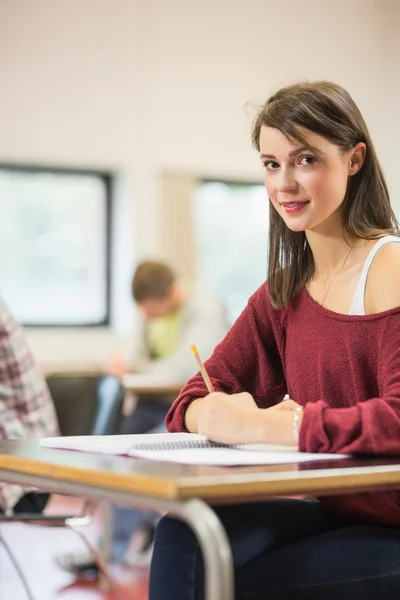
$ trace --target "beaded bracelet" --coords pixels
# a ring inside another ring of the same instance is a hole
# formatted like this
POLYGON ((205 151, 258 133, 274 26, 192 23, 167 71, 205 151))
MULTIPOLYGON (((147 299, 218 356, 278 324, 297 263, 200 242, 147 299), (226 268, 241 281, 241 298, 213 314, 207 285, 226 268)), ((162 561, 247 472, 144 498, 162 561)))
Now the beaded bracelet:
POLYGON ((298 443, 299 437, 299 424, 300 416, 303 412, 304 410, 302 406, 297 406, 295 410, 293 412, 293 430, 296 443, 298 443))

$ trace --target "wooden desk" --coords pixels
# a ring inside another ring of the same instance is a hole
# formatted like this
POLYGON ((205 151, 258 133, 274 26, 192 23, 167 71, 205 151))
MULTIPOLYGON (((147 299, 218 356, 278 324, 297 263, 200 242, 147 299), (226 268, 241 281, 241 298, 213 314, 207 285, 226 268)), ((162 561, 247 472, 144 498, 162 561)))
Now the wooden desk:
POLYGON ((192 528, 199 541, 205 564, 207 600, 233 600, 233 573, 231 553, 226 534, 219 520, 208 504, 231 503, 266 500, 272 497, 290 495, 323 495, 393 489, 400 489, 400 459, 348 459, 283 465, 231 468, 198 466, 151 462, 133 458, 55 450, 40 447, 38 440, 11 441, 0 441, 0 481, 28 486, 35 486, 47 491, 87 497, 95 500, 157 510, 166 510, 186 521, 192 528))

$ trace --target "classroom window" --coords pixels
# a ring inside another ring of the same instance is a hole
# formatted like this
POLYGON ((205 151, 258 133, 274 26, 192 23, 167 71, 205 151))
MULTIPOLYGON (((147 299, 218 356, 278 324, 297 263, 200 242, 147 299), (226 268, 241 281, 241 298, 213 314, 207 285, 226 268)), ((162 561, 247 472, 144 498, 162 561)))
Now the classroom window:
POLYGON ((107 324, 109 319, 110 214, 111 210, 110 176, 96 172, 20 167, 0 166, 0 295, 4 298, 15 318, 23 324, 37 326, 90 326, 107 324))
POLYGON ((226 303, 231 324, 237 318, 245 306, 249 297, 266 280, 267 266, 267 251, 269 220, 269 205, 264 185, 213 181, 207 181, 200 184, 194 196, 194 225, 196 244, 196 272, 198 277, 213 288, 226 303))

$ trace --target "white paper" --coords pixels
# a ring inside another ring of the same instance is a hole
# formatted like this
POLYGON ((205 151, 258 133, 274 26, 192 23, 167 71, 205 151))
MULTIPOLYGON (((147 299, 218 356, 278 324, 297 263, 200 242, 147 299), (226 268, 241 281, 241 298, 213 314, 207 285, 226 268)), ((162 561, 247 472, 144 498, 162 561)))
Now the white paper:
MULTIPOLYGON (((164 442, 173 440, 176 441, 186 441, 189 434, 183 433, 172 434, 166 433, 167 434, 115 435, 93 436, 69 436, 45 438, 40 440, 40 446, 56 449, 60 449, 81 451, 93 453, 98 453, 114 455, 128 455, 130 449, 133 443, 145 443, 164 442)), ((202 439, 206 439, 202 436, 194 436, 189 439, 202 439)))
POLYGON ((144 443, 186 442, 207 441, 204 436, 192 434, 178 433, 174 434, 132 435, 100 436, 87 436, 48 438, 41 440, 40 444, 45 447, 115 455, 127 455, 150 460, 187 464, 227 466, 281 464, 294 463, 315 460, 329 460, 343 458, 349 455, 309 453, 298 452, 295 447, 263 444, 254 444, 244 445, 239 448, 214 447, 210 448, 161 449, 148 450, 131 447, 144 443))
POLYGON ((136 450, 129 455, 150 460, 174 462, 185 464, 224 466, 256 465, 279 464, 284 464, 301 462, 313 460, 319 460, 337 458, 342 458, 346 455, 328 454, 314 454, 298 452, 285 452, 247 451, 235 449, 216 448, 212 449, 196 449, 174 450, 147 451, 143 450, 136 450))

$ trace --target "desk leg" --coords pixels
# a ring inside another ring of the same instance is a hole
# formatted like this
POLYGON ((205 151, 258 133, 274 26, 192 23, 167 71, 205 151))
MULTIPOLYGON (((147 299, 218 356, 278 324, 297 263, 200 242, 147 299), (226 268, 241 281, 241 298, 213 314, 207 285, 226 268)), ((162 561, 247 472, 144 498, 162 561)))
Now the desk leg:
MULTIPOLYGON (((100 504, 102 530, 101 541, 99 552, 100 556, 104 563, 109 566, 111 555, 112 531, 111 515, 112 507, 107 504, 100 504)), ((106 592, 109 588, 109 583, 101 572, 99 580, 101 590, 106 592)))
POLYGON ((128 493, 123 493, 105 488, 96 488, 88 485, 66 481, 58 481, 46 476, 35 476, 28 473, 18 473, 0 468, 0 481, 29 487, 33 486, 51 492, 86 497, 91 500, 125 505, 135 508, 144 507, 169 513, 182 519, 189 525, 198 539, 204 560, 205 574, 205 600, 234 600, 234 590, 233 561, 229 541, 221 522, 210 506, 200 499, 194 499, 184 502, 144 496, 138 496, 128 493))
POLYGON ((108 564, 111 559, 112 528, 112 511, 113 507, 108 504, 100 504, 100 510, 102 530, 101 540, 100 547, 100 554, 102 559, 108 564))
POLYGON ((169 511, 183 520, 190 526, 197 538, 203 555, 205 576, 205 600, 234 600, 234 586, 233 561, 229 541, 221 522, 211 507, 201 500, 193 499, 181 505, 181 509, 169 511))

